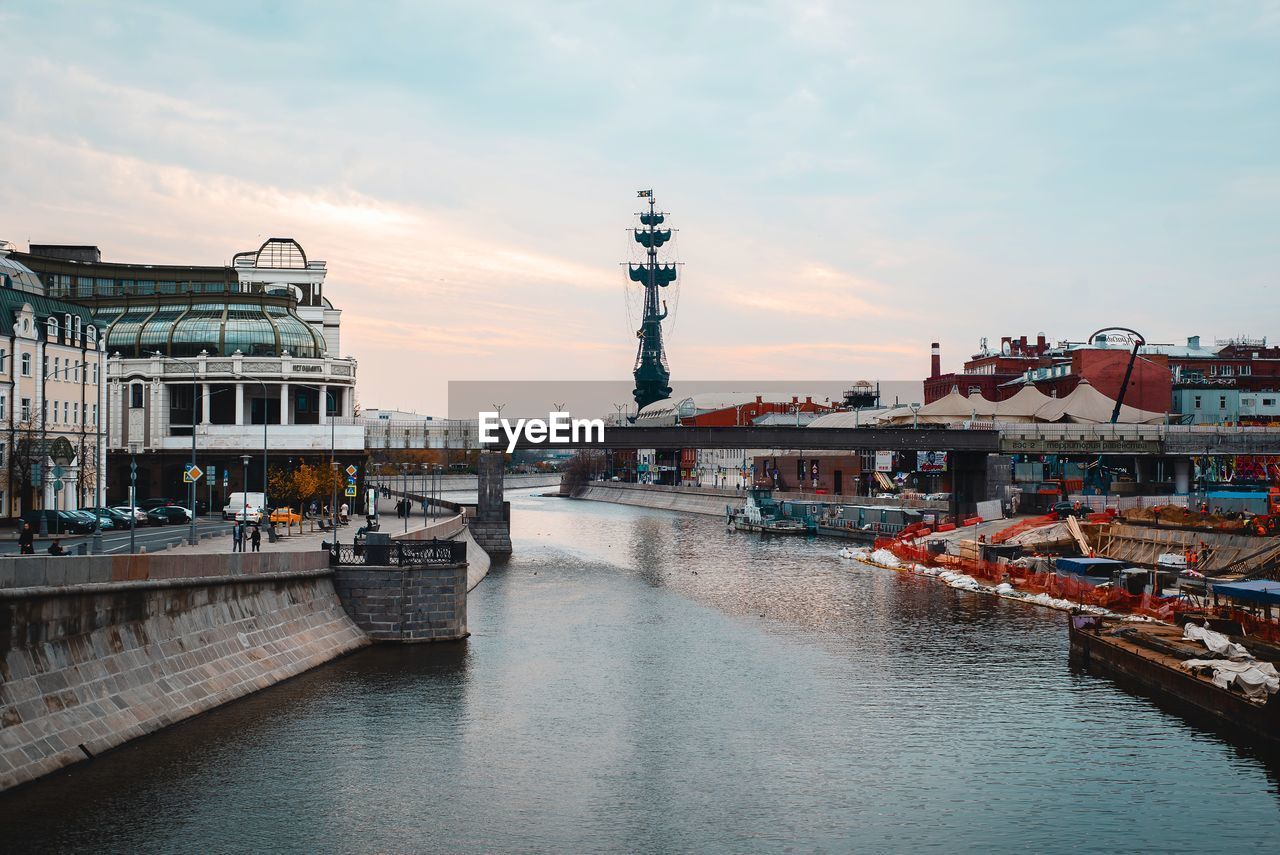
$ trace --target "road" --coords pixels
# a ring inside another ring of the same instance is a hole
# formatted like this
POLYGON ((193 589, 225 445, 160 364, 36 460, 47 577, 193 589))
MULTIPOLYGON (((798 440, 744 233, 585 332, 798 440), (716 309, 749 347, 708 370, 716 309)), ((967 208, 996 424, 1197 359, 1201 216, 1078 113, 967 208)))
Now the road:
MULTIPOLYGON (((135 530, 136 545, 150 553, 165 549, 172 542, 186 542, 189 529, 188 524, 173 524, 159 527, 141 526, 135 530)), ((125 554, 129 552, 130 534, 128 529, 103 533, 103 553, 116 554, 125 554)), ((225 522, 219 517, 204 517, 197 521, 198 533, 225 533, 231 530, 231 522, 225 522)), ((84 543, 87 549, 91 549, 92 535, 70 535, 57 538, 67 552, 75 552, 79 544, 84 543)), ((15 530, 0 542, 0 554, 11 554, 19 552, 15 530)), ((52 540, 51 536, 36 539, 35 550, 37 554, 43 554, 52 540)))

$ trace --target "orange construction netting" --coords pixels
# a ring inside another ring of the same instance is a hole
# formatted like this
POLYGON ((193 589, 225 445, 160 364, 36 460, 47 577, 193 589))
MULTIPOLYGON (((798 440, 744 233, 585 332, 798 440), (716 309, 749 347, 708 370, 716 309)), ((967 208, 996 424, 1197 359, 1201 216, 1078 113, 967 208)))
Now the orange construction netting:
POLYGON ((876 548, 886 548, 899 559, 930 567, 941 567, 958 571, 993 584, 1008 582, 1020 591, 1047 594, 1052 597, 1086 605, 1098 606, 1118 612, 1144 615, 1161 620, 1172 621, 1178 599, 1153 596, 1149 594, 1134 595, 1110 586, 1102 587, 1051 572, 1038 572, 1022 567, 944 554, 936 554, 923 547, 909 544, 901 540, 880 539, 875 543, 876 548))

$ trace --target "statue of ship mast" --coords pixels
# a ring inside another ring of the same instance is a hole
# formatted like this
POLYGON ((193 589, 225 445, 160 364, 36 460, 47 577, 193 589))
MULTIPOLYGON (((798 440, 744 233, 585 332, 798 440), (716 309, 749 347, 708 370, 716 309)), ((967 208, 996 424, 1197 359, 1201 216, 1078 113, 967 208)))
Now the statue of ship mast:
POLYGON ((645 290, 642 324, 637 333, 639 344, 634 370, 635 386, 633 393, 638 411, 649 404, 670 397, 670 371, 663 344, 661 322, 667 315, 665 300, 659 299, 659 289, 666 287, 676 280, 677 270, 675 264, 661 265, 658 260, 658 249, 671 238, 672 230, 658 230, 665 220, 665 213, 656 211, 653 190, 638 191, 638 197, 649 199, 649 212, 638 215, 643 228, 633 229, 635 241, 647 249, 647 261, 641 265, 629 265, 630 281, 641 283, 645 290))

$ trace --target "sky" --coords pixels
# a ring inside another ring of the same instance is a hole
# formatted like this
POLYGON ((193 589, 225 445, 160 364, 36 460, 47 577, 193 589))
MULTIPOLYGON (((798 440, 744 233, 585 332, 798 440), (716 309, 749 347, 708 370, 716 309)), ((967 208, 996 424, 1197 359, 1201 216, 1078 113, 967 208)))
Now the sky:
POLYGON ((349 2, 89 3, 0 0, 0 162, 0 240, 97 244, 108 261, 218 264, 272 236, 293 236, 329 270, 325 293, 342 311, 342 355, 357 358, 361 406, 442 412, 449 380, 626 380, 635 360, 638 294, 620 262, 635 258, 636 189, 651 189, 679 233, 667 256, 684 264, 665 327, 673 380, 906 379, 927 375, 930 341, 941 342, 944 370, 955 370, 983 336, 1022 335, 1078 340, 1106 325, 1132 326, 1156 343, 1246 335, 1280 339, 1280 2, 691 2, 349 2))

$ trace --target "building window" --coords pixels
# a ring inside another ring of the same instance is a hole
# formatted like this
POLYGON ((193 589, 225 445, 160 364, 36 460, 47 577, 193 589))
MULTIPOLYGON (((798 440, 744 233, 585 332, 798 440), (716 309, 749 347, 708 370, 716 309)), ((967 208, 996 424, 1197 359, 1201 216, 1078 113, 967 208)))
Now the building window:
POLYGON ((71 343, 71 338, 72 316, 68 313, 64 315, 65 320, 63 329, 63 333, 66 343, 71 343))
POLYGON ((1254 399, 1250 398, 1242 398, 1241 401, 1241 407, 1254 407, 1254 399))
POLYGON ((143 385, 140 383, 135 383, 130 385, 130 408, 143 408, 143 385))
MULTIPOLYGON (((1275 398, 1270 399, 1264 398, 1262 401, 1262 406, 1266 407, 1275 406, 1275 398)), ((0 417, 2 417, 2 413, 0 413, 0 417)))
POLYGON ((1220 409, 1223 410, 1227 409, 1227 396, 1223 395, 1225 396, 1220 396, 1220 409))
POLYGON ((97 385, 99 382, 99 367, 96 363, 93 366, 93 384, 97 385))
POLYGON ((8 372, 11 368, 7 363, 7 351, 0 349, 0 373, 8 372))
POLYGON ((1221 375, 1225 377, 1234 375, 1234 366, 1230 365, 1222 365, 1221 375))
POLYGON ((98 405, 94 404, 92 409, 93 423, 94 427, 98 425, 98 405))
POLYGON ((968 387, 968 394, 972 395, 981 393, 981 387, 972 385, 968 387))
POLYGON ((24 376, 31 377, 31 354, 27 353, 23 353, 21 357, 21 374, 24 376))
POLYGON ((4 467, 5 463, 6 447, 4 443, 0 443, 0 467, 4 467))
POLYGON ((59 357, 55 357, 53 371, 51 377, 54 379, 60 379, 61 365, 61 360, 59 357))
POLYGON ((1197 410, 1201 409, 1202 403, 1200 394, 1193 397, 1193 408, 1197 410))
POLYGON ((21 419, 24 423, 30 421, 31 415, 31 403, 29 398, 21 398, 21 419))
POLYGON ((59 333, 58 321, 57 321, 56 317, 50 316, 47 321, 47 333, 49 338, 56 341, 59 333))
POLYGON ((79 402, 74 402, 72 408, 72 419, 71 424, 75 425, 79 423, 80 419, 79 406, 79 402))
POLYGON ((7 396, 0 396, 0 420, 2 420, 6 417, 7 403, 7 396))
MULTIPOLYGON (((45 398, 42 402, 42 408, 41 417, 42 423, 48 423, 49 419, 48 408, 49 410, 49 400, 45 398)), ((55 416, 56 414, 56 406, 55 408, 55 416)))
POLYGON ((82 334, 82 320, 78 315, 74 319, 74 343, 78 345, 80 343, 82 334))

